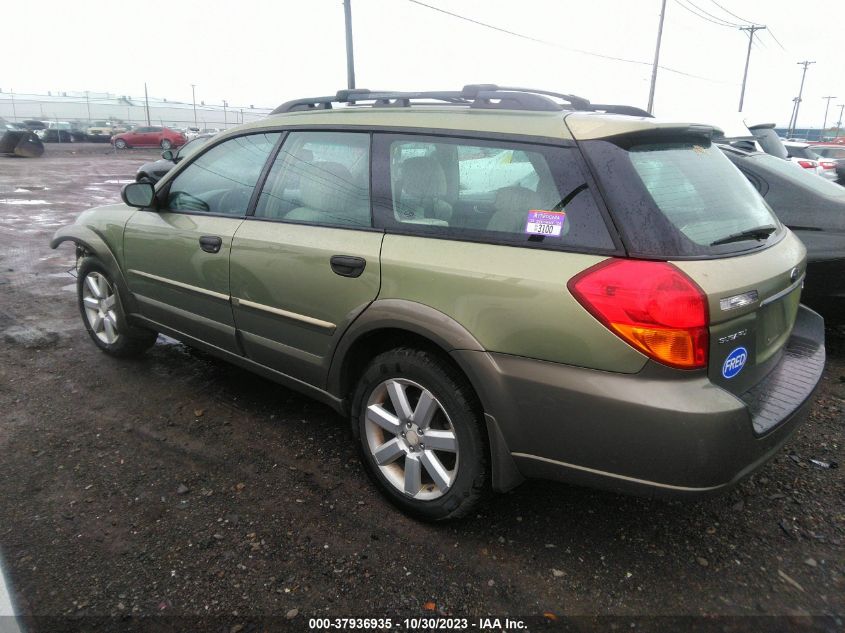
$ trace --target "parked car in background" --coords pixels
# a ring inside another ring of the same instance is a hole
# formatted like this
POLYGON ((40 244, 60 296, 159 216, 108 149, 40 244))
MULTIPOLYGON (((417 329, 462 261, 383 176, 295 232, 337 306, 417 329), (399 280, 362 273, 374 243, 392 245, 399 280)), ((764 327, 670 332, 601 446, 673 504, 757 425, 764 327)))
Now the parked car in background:
POLYGON ((23 123, 29 130, 34 131, 43 130, 47 128, 47 124, 43 121, 37 120, 24 120, 23 123))
POLYGON ((822 160, 834 162, 837 176, 837 183, 841 185, 845 186, 845 147, 841 144, 812 145, 811 147, 814 152, 820 156, 822 160))
POLYGON ((178 163, 202 147, 208 140, 214 136, 209 134, 196 137, 190 140, 184 145, 176 151, 169 149, 163 151, 161 159, 143 164, 136 172, 136 181, 155 183, 172 169, 178 163))
POLYGON ((819 155, 814 152, 806 142, 801 142, 787 141, 783 142, 788 154, 788 159, 807 171, 830 180, 836 180, 835 164, 830 161, 825 161, 827 165, 823 165, 819 155))
POLYGON ((195 138, 201 134, 199 127, 188 127, 186 132, 186 136, 188 140, 195 138))
POLYGON ((128 130, 127 125, 117 121, 109 120, 105 121, 101 120, 92 122, 86 129, 86 133, 90 142, 110 142, 112 137, 117 134, 122 133, 128 130))
POLYGON ((364 90, 288 102, 267 117, 222 133, 173 169, 156 185, 134 182, 122 189, 123 203, 89 210, 55 234, 50 246, 75 241, 78 255, 77 300, 83 324, 93 344, 117 358, 143 353, 162 332, 317 398, 348 418, 365 469, 387 499, 413 516, 437 521, 467 515, 489 490, 507 491, 527 477, 550 478, 651 495, 705 495, 728 489, 776 455, 805 418, 824 368, 824 323, 819 315, 800 305, 807 250, 711 140, 713 128, 625 115, 634 108, 594 104, 574 96, 484 85, 431 93, 374 93, 364 90))
POLYGON ((184 134, 163 126, 139 126, 130 131, 119 134, 112 137, 112 143, 118 149, 137 147, 153 147, 157 146, 163 149, 169 149, 175 147, 179 147, 185 143, 187 139, 184 134))
POLYGON ((762 124, 757 124, 748 126, 763 151, 778 158, 788 160, 788 152, 784 145, 783 140, 779 137, 775 131, 775 123, 766 123, 762 124))
POLYGON ((721 146, 723 151, 763 196, 781 221, 799 237, 807 248, 808 262, 803 298, 809 302, 839 303, 840 311, 845 305, 845 188, 821 178, 808 171, 764 153, 743 151, 731 146, 721 146))
POLYGON ((88 139, 85 132, 77 127, 76 124, 64 121, 50 121, 47 128, 36 132, 43 142, 60 142, 65 143, 84 142, 88 139))

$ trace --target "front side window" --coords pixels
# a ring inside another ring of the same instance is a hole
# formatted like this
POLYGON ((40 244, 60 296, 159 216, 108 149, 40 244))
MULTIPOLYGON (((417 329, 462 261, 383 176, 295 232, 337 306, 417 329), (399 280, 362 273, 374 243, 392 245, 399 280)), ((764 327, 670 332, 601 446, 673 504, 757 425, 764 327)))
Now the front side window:
POLYGON ((170 210, 232 215, 245 215, 262 169, 279 137, 279 133, 262 133, 232 138, 210 149, 184 168, 174 179, 169 186, 167 206, 170 210))
POLYGON ((255 217, 291 222, 334 226, 371 227, 369 180, 369 156, 370 136, 366 133, 338 132, 291 132, 286 139, 270 171, 255 210, 255 217))
POLYGON ((571 148, 517 144, 500 141, 413 137, 379 136, 378 151, 386 153, 389 177, 389 194, 382 197, 390 201, 389 208, 382 212, 386 225, 417 233, 450 235, 456 238, 550 248, 612 250, 614 245, 582 170, 577 163, 577 150, 571 148))

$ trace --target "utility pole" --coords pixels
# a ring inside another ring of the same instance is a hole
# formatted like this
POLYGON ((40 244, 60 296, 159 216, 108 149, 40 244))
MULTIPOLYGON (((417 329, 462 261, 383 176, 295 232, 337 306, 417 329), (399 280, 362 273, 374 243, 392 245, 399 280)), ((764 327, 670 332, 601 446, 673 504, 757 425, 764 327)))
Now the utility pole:
POLYGON ((352 22, 351 9, 351 0, 344 0, 343 4, 344 6, 346 45, 347 71, 347 85, 348 89, 355 89, 355 84, 354 62, 353 47, 352 22))
POLYGON ((91 121, 90 97, 89 92, 87 89, 85 92, 87 109, 89 124, 91 121))
POLYGON ((662 0, 661 10, 655 51, 649 95, 647 110, 651 115, 653 112, 653 108, 659 58, 666 7, 666 0, 662 0))
POLYGON ((11 99, 13 114, 13 121, 17 121, 16 110, 15 99, 13 90, 10 90, 11 99))
POLYGON ((224 98, 223 103, 224 123, 224 129, 227 129, 227 109, 226 111, 228 104, 227 102, 224 98))
POLYGON ((832 96, 827 96, 822 98, 826 100, 825 115, 820 137, 820 141, 824 141, 824 132, 825 132, 828 115, 828 110, 831 100, 838 97, 832 96))
POLYGON ((764 25, 753 25, 751 26, 739 27, 739 31, 747 31, 749 35, 749 40, 745 65, 738 111, 742 113, 748 72, 751 52, 754 35, 757 30, 764 30, 768 27, 764 25))
POLYGON ((805 79, 807 70, 809 65, 817 62, 814 61, 804 61, 796 63, 803 66, 802 80, 801 81, 799 92, 795 105, 793 119, 790 126, 791 135, 794 135, 795 129, 797 126, 798 115, 802 98, 805 79))
POLYGON ((845 104, 839 104, 840 112, 838 119, 835 138, 838 138, 842 124, 843 120, 843 109, 845 108, 845 104))
POLYGON ((146 81, 144 84, 145 96, 145 107, 147 126, 151 125, 149 105, 147 87, 146 81))
POLYGON ((194 121, 195 127, 198 127, 197 122, 196 100, 195 97, 195 89, 196 85, 195 84, 191 84, 192 90, 192 99, 193 107, 194 121))

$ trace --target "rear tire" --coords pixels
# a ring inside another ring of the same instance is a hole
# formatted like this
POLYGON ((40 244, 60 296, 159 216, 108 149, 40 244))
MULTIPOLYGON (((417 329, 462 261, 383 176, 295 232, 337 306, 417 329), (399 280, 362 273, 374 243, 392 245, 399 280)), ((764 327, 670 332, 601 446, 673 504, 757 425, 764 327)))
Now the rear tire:
POLYGON ((487 446, 481 424, 480 407, 474 392, 462 374, 430 352, 408 348, 398 348, 376 356, 362 375, 353 398, 351 420, 367 473, 387 499, 406 513, 423 520, 436 521, 458 518, 470 512, 488 491, 489 471, 487 446))
POLYGON ((122 306, 117 286, 104 266, 97 259, 87 258, 82 262, 78 272, 77 285, 78 303, 84 326, 90 337, 101 350, 115 357, 133 357, 141 354, 154 344, 158 333, 146 328, 129 325, 122 311, 122 306))

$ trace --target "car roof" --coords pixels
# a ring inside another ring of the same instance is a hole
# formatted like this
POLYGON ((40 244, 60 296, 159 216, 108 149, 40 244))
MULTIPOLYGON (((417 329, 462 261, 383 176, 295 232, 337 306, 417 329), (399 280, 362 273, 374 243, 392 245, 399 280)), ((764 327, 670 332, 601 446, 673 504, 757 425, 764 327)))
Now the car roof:
POLYGON ((579 96, 536 89, 505 87, 492 84, 470 84, 457 91, 432 91, 418 92, 372 91, 364 89, 340 90, 334 95, 296 99, 281 104, 265 119, 226 130, 225 135, 276 127, 357 127, 366 130, 389 128, 417 132, 437 129, 461 132, 499 133, 515 137, 531 136, 558 139, 593 139, 638 132, 683 129, 700 135, 722 133, 716 127, 656 120, 645 110, 632 106, 609 104, 595 104, 579 96))
POLYGON ((783 141, 784 146, 789 147, 802 148, 806 148, 810 147, 810 143, 805 142, 791 141, 783 141))
POLYGON ((308 110, 282 113, 226 130, 225 135, 233 135, 244 131, 283 127, 359 127, 364 130, 376 128, 394 128, 417 132, 435 129, 487 133, 498 133, 516 136, 533 136, 560 139, 595 139, 642 131, 677 129, 695 130, 700 133, 710 133, 718 129, 686 122, 663 121, 655 118, 610 114, 599 112, 496 110, 430 106, 388 108, 384 107, 353 106, 321 110, 308 110))

